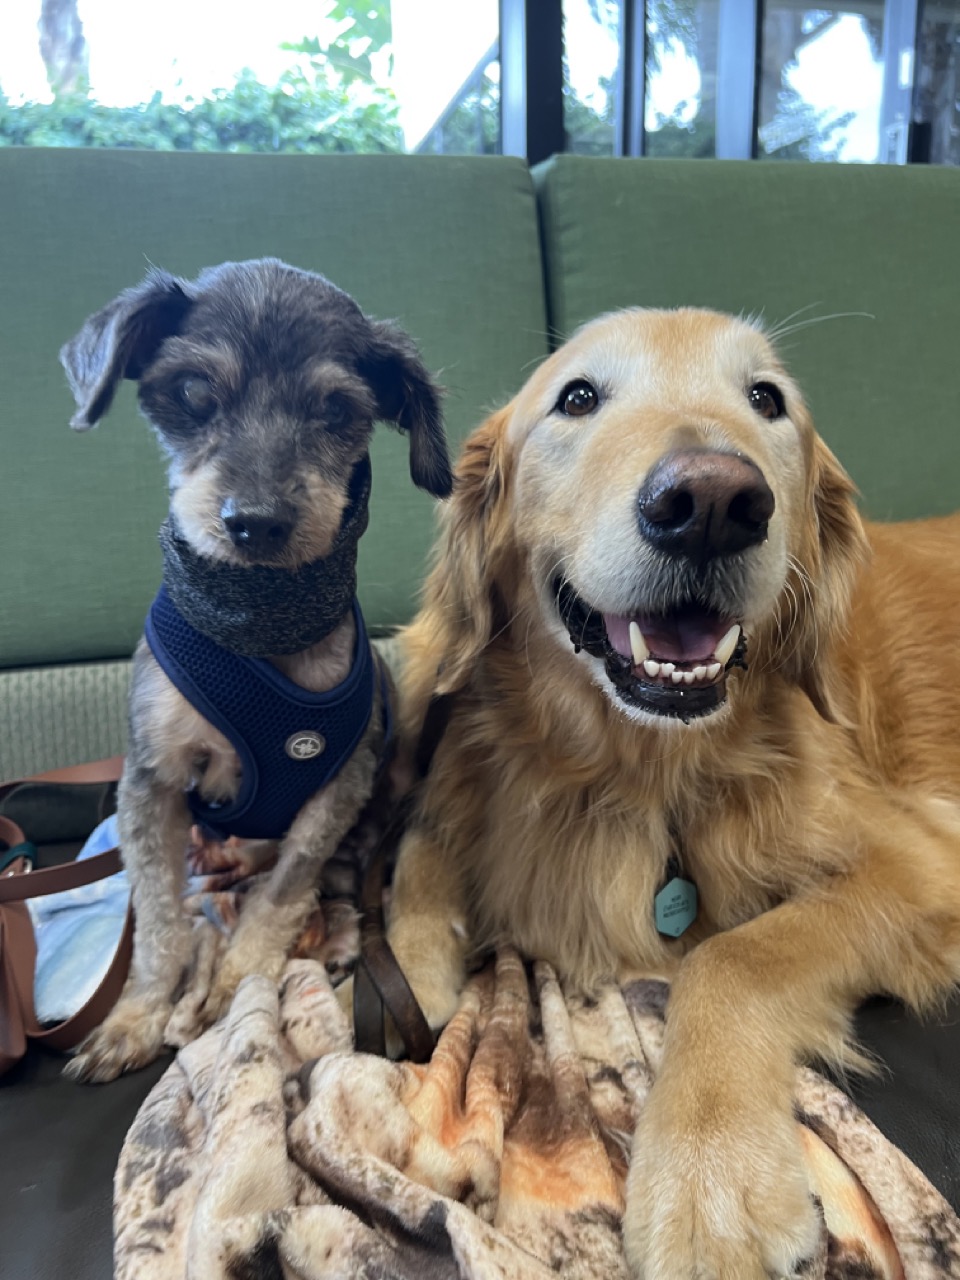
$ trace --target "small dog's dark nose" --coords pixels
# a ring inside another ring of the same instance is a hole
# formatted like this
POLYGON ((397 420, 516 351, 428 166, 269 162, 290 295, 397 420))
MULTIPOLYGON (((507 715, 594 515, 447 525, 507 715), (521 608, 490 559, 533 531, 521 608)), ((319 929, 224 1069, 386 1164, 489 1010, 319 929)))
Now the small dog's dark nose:
POLYGON ((238 504, 232 499, 226 499, 221 508, 221 520, 234 546, 252 557, 270 558, 279 554, 286 546, 295 525, 294 510, 287 504, 260 505, 238 504))
POLYGON ((725 452, 692 448, 667 454, 652 468, 638 496, 638 518, 641 534, 651 545, 668 554, 701 560, 733 554, 765 541, 775 505, 774 496, 758 467, 749 459, 725 452))

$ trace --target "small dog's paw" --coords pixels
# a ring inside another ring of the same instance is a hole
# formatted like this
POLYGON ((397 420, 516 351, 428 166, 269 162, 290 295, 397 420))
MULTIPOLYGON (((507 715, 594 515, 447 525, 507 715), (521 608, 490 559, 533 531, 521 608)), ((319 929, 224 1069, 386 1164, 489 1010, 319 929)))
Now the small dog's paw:
POLYGON ((172 1007, 162 1001, 147 1004, 139 1000, 120 1000, 105 1021, 86 1038, 64 1068, 64 1075, 76 1081, 101 1083, 113 1080, 123 1073, 145 1067, 160 1055, 164 1042, 164 1029, 172 1007))
POLYGON ((164 1036, 165 1044, 180 1048, 196 1039, 206 1029, 205 1009, 219 960, 226 948, 226 937, 205 920, 198 922, 194 930, 194 959, 186 988, 180 996, 165 1027, 164 1036))
POLYGON ((190 1028, 190 1035, 194 1038, 204 1030, 221 1020, 229 1008, 238 985, 245 975, 236 971, 231 967, 225 966, 217 976, 202 1003, 193 1012, 190 1028))
POLYGON ((623 1232, 627 1260, 637 1280, 763 1280, 801 1275, 823 1245, 822 1223, 811 1196, 795 1121, 789 1116, 748 1117, 725 1116, 722 1130, 699 1131, 670 1123, 668 1109, 659 1103, 654 1086, 636 1132, 628 1180, 623 1232))
POLYGON ((244 978, 253 974, 260 974, 278 983, 283 971, 286 957, 283 953, 273 954, 250 953, 247 949, 234 946, 228 949, 218 969, 203 1003, 197 1014, 198 1025, 195 1034, 219 1021, 228 1011, 238 987, 244 978))

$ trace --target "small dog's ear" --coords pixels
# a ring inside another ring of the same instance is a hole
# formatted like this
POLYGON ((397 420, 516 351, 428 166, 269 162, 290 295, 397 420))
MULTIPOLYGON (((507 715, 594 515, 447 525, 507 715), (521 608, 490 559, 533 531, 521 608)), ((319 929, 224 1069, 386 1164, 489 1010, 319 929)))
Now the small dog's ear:
POLYGON ((370 323, 374 339, 361 360, 361 366, 376 395, 379 416, 393 422, 410 437, 410 472, 414 483, 436 497, 446 498, 452 490, 452 474, 440 408, 440 392, 423 363, 412 339, 391 323, 376 321, 370 323))
POLYGON ((64 345, 59 356, 78 407, 70 425, 77 430, 87 430, 108 412, 120 379, 138 379, 164 339, 177 331, 186 312, 192 304, 182 282, 165 272, 153 268, 142 283, 125 291, 105 307, 90 317, 76 336, 64 345))

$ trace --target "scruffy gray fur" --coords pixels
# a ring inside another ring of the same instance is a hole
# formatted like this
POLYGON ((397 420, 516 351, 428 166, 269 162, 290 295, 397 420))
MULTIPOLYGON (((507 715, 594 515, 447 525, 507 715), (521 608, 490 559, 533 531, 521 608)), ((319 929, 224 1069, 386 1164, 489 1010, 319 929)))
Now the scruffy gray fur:
MULTIPOLYGON (((90 318, 60 354, 78 406, 71 425, 86 430, 106 414, 121 378, 137 381, 140 405, 170 460, 171 518, 194 552, 214 563, 292 572, 327 555, 336 541, 354 467, 366 454, 375 419, 389 419, 410 436, 410 470, 414 482, 439 498, 448 495, 452 481, 436 389, 409 338, 391 324, 367 319, 352 299, 321 276, 266 259, 211 267, 189 282, 156 270, 90 318)), ((181 910, 185 851, 191 820, 184 792, 196 785, 206 800, 230 800, 238 788, 238 761, 228 741, 175 690, 142 640, 134 657, 128 755, 117 801, 123 857, 130 875, 136 920, 132 970, 121 999, 107 1020, 84 1043, 66 1069, 76 1079, 104 1081, 154 1060, 165 1043, 183 1043, 221 1015, 241 978, 254 972, 277 976, 314 903, 322 867, 354 823, 371 790, 382 743, 382 720, 378 694, 369 729, 341 773, 307 802, 281 841, 276 869, 249 896, 236 931, 224 950, 207 925, 193 926, 181 910), (198 996, 198 972, 210 975, 198 996), (191 998, 174 1007, 185 986, 191 998)), ((270 657, 280 672, 310 691, 324 691, 342 682, 350 667, 356 634, 349 609, 331 632, 302 651, 270 657)))

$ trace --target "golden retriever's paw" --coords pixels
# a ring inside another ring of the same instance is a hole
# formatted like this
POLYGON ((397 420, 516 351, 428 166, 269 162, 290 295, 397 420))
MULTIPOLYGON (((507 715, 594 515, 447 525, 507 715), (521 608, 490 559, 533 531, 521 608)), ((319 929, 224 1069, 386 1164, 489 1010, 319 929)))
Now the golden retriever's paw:
POLYGON ((455 1013, 466 978, 465 958, 467 945, 465 927, 458 921, 428 918, 405 918, 392 926, 388 934, 390 947, 418 1002, 431 1029, 436 1032, 442 1029, 455 1013))
POLYGON ((113 1080, 123 1073, 145 1067, 160 1055, 164 1042, 164 1029, 172 1007, 161 1000, 148 1003, 139 999, 121 999, 106 1020, 86 1038, 64 1068, 64 1074, 75 1081, 101 1083, 113 1080))
POLYGON ((623 1231, 627 1259, 637 1280, 776 1280, 808 1274, 825 1244, 822 1222, 810 1193, 796 1126, 791 1117, 751 1129, 732 1128, 723 1136, 671 1131, 662 1121, 654 1090, 636 1133, 629 1173, 623 1231))

